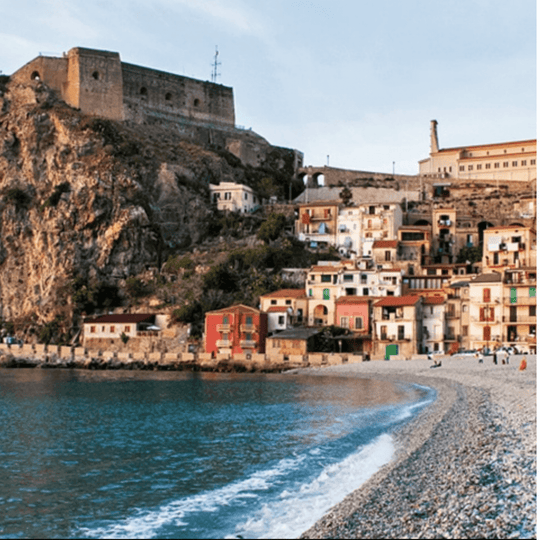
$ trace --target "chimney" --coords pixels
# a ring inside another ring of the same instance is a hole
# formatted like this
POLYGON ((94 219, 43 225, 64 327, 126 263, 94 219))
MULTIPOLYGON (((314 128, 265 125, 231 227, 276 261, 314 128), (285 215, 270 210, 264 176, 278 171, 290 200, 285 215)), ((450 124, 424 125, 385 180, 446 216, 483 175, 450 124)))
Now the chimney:
POLYGON ((439 152, 439 148, 437 130, 437 124, 438 124, 436 120, 431 120, 431 148, 430 152, 433 154, 439 152))

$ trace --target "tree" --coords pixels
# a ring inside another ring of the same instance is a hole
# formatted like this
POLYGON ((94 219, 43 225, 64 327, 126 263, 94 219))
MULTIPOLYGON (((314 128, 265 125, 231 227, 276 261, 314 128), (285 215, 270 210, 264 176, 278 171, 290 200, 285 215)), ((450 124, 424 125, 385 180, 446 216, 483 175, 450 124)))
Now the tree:
POLYGON ((257 237, 267 243, 271 241, 275 240, 279 237, 285 226, 287 220, 285 215, 283 214, 272 213, 268 218, 261 226, 258 232, 257 237))
POLYGON ((339 194, 340 197, 344 205, 347 206, 349 205, 353 195, 351 191, 348 187, 344 187, 339 194))
POLYGON ((470 264, 481 261, 482 259, 482 247, 478 246, 470 247, 465 246, 461 248, 457 257, 457 263, 464 263, 468 262, 470 264))

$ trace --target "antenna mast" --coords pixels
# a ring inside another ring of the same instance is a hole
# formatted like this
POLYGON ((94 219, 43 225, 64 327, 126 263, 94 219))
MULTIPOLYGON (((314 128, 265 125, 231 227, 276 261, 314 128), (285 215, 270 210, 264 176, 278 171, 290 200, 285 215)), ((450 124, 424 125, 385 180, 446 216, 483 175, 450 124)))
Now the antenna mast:
POLYGON ((216 48, 214 59, 214 63, 212 65, 213 69, 211 78, 213 83, 217 83, 217 80, 218 76, 221 76, 221 73, 218 73, 218 66, 221 66, 221 62, 218 62, 218 57, 219 53, 217 45, 216 48))

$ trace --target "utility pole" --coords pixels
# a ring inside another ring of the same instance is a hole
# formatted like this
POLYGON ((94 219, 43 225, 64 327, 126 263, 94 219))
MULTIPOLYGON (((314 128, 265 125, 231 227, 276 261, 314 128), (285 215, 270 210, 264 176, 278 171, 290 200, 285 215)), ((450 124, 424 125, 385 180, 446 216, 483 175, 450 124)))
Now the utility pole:
POLYGON ((212 65, 213 68, 211 78, 213 83, 217 83, 217 77, 222 75, 220 74, 222 73, 218 73, 218 68, 221 64, 221 62, 218 62, 218 57, 219 53, 217 45, 214 57, 214 61, 212 65))

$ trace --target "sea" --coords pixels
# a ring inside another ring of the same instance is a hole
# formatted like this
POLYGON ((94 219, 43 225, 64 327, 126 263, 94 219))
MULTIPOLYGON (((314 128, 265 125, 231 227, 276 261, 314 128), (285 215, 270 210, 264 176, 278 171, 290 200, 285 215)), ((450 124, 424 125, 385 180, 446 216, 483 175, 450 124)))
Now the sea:
POLYGON ((21 369, 0 371, 0 538, 296 538, 394 457, 394 432, 437 397, 434 389, 406 383, 396 384, 372 379, 282 374, 244 374, 21 369))

